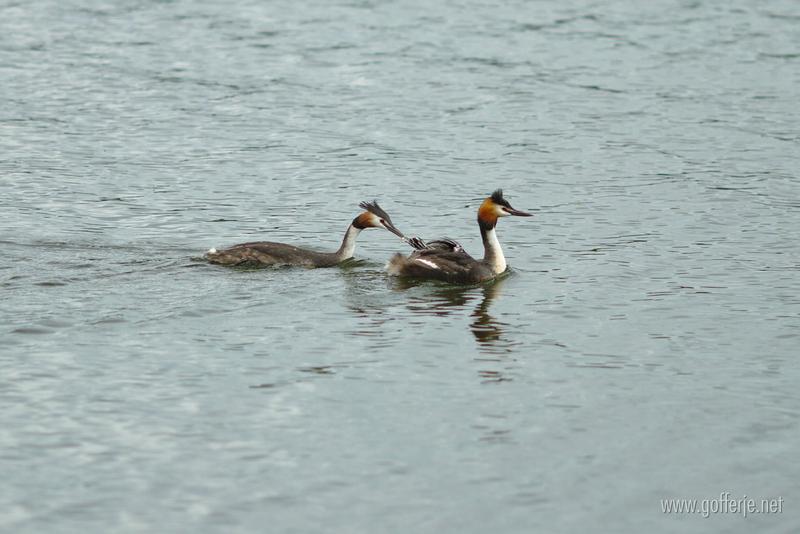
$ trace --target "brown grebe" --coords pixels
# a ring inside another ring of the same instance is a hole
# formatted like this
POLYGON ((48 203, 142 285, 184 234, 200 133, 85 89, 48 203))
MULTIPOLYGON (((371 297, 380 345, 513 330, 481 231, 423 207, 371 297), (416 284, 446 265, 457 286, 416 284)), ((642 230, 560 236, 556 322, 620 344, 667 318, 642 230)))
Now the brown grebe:
POLYGON ((484 259, 478 260, 466 253, 459 243, 447 238, 426 243, 417 238, 405 240, 416 249, 410 256, 406 257, 398 253, 391 258, 386 269, 391 275, 442 280, 450 283, 463 284, 474 284, 492 279, 506 270, 507 264, 495 232, 495 228, 498 218, 511 215, 520 216, 531 216, 532 214, 514 209, 503 197, 502 190, 498 189, 489 197, 484 200, 479 209, 477 218, 484 246, 484 259))
POLYGON ((336 252, 324 253, 275 242, 252 242, 239 244, 222 250, 211 249, 205 254, 205 258, 212 263, 229 266, 255 266, 288 265, 311 267, 332 267, 353 256, 357 237, 362 230, 369 228, 384 228, 406 241, 405 237, 393 224, 388 214, 375 202, 363 202, 358 205, 366 211, 357 216, 347 228, 340 248, 336 252))

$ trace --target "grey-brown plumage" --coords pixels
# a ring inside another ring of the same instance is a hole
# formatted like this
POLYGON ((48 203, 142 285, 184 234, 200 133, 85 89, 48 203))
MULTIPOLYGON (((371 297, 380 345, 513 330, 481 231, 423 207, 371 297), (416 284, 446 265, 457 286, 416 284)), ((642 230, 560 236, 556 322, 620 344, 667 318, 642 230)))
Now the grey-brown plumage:
POLYGON ((474 284, 493 279, 497 274, 482 260, 477 260, 465 252, 448 252, 435 249, 416 251, 407 257, 399 253, 395 254, 390 260, 388 270, 391 275, 439 280, 455 284, 474 284))
POLYGON ((484 247, 484 259, 476 259, 469 255, 457 241, 446 238, 425 243, 416 237, 407 240, 416 250, 407 257, 398 253, 391 258, 387 267, 388 273, 399 276, 428 279, 434 279, 456 284, 477 284, 492 279, 506 270, 507 264, 495 232, 495 228, 498 218, 506 215, 530 216, 531 214, 514 209, 503 197, 502 191, 498 189, 482 203, 478 211, 478 220, 484 247))
POLYGON ((346 230, 341 246, 334 252, 321 252, 282 243, 264 241, 243 243, 221 250, 211 249, 205 254, 205 258, 212 263, 228 266, 267 266, 288 265, 310 267, 332 267, 352 257, 355 249, 356 239, 361 231, 368 228, 383 228, 397 235, 402 239, 406 239, 402 233, 395 228, 389 216, 374 200, 371 204, 363 201, 360 205, 365 211, 355 218, 346 230))
POLYGON ((252 242, 239 244, 219 251, 213 249, 209 250, 205 256, 208 261, 212 263, 229 266, 253 266, 290 265, 310 267, 329 267, 334 266, 347 259, 337 252, 329 253, 315 251, 294 246, 288 244, 272 242, 252 242))

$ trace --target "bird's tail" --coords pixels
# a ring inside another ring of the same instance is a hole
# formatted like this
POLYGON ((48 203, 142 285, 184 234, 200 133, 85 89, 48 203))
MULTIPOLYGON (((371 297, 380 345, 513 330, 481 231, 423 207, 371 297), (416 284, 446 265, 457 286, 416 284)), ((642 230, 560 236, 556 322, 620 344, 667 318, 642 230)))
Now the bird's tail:
POLYGON ((391 257, 386 266, 386 269, 389 274, 393 276, 401 276, 404 270, 407 266, 409 262, 407 257, 400 253, 396 253, 391 257))
POLYGON ((204 258, 211 263, 223 265, 235 265, 241 262, 241 258, 225 252, 225 250, 219 251, 213 247, 204 254, 204 258))

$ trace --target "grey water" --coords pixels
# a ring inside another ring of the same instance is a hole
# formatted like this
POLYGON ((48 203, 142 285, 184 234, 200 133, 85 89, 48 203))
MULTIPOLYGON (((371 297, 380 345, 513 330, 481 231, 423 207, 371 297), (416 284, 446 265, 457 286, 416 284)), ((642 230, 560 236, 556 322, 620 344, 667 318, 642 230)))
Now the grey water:
POLYGON ((800 4, 789 0, 468 2, 51 1, 0 4, 0 532, 383 532, 458 533, 605 532, 788 532, 800 530, 800 372, 797 361, 800 342, 800 4), (513 272, 491 285, 462 288, 392 279, 383 269, 390 255, 408 248, 388 232, 368 230, 360 237, 355 259, 339 268, 234 270, 198 261, 207 248, 268 239, 333 251, 362 200, 378 199, 402 231, 425 238, 456 237, 474 256, 483 253, 474 214, 482 198, 500 186, 512 204, 536 216, 501 220, 497 232, 513 272), (664 514, 663 498, 715 499, 724 491, 736 498, 784 499, 781 514, 664 514))

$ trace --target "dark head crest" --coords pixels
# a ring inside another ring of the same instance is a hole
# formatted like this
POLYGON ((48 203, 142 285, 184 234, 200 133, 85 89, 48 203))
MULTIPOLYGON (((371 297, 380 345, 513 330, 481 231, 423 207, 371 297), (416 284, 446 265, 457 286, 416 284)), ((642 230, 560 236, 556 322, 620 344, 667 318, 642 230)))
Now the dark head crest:
POLYGON ((490 198, 495 203, 502 206, 509 207, 511 206, 504 198, 502 189, 496 189, 492 194, 490 198))
POLYGON ((361 202, 359 205, 361 208, 387 221, 391 221, 390 217, 378 204, 376 200, 372 202, 361 202))

